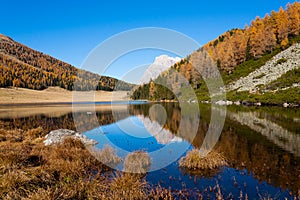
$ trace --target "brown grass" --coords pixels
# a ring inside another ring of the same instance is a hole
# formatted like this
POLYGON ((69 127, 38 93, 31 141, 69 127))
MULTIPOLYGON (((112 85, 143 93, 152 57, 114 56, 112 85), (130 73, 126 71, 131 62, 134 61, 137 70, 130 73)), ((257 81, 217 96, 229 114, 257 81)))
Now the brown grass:
POLYGON ((147 152, 139 151, 137 151, 127 155, 125 159, 124 165, 124 169, 126 172, 133 173, 147 173, 149 169, 151 163, 150 158, 147 152))
MULTIPOLYGON (((112 170, 101 163, 92 155, 79 140, 75 140, 70 138, 65 140, 64 143, 53 146, 43 146, 43 137, 45 134, 41 128, 37 128, 26 131, 20 130, 8 130, 0 129, 0 137, 3 138, 0 144, 0 199, 78 199, 156 199, 162 196, 171 196, 171 191, 152 187, 140 176, 125 173, 112 178, 113 174, 112 170)), ((108 161, 117 162, 120 158, 110 156, 115 153, 110 147, 106 147, 101 155, 108 155, 108 161)), ((144 159, 148 156, 146 153, 138 152, 144 159)), ((134 159, 134 156, 129 157, 134 159)))
MULTIPOLYGON (((190 194, 189 191, 173 191, 157 186, 152 186, 145 181, 145 177, 138 174, 124 173, 118 174, 114 177, 113 171, 105 166, 92 155, 79 140, 70 139, 66 139, 63 144, 52 146, 44 146, 42 137, 46 134, 41 128, 32 129, 27 131, 21 130, 6 130, 0 127, 0 137, 3 138, 0 142, 0 199, 12 199, 16 200, 21 199, 31 200, 66 199, 109 199, 113 200, 122 199, 152 199, 156 200, 163 199, 189 199, 190 194)), ((136 171, 136 166, 141 167, 138 171, 143 172, 148 172, 144 168, 150 167, 150 160, 148 154, 144 152, 135 152, 126 158, 129 169, 136 171), (137 163, 132 165, 129 163, 137 163)), ((219 199, 227 198, 222 195, 219 186, 212 189, 205 189, 202 197, 202 193, 199 193, 199 199, 204 199, 207 195, 212 195, 219 199)), ((109 155, 114 152, 107 148, 109 155)), ((208 166, 217 166, 215 163, 208 166)), ((207 158, 211 157, 210 154, 207 158)))
MULTIPOLYGON (((72 102, 72 92, 58 87, 49 87, 48 89, 42 90, 34 90, 22 88, 0 88, 0 104, 23 104, 30 103, 28 104, 37 103, 49 103, 68 102, 72 102)), ((82 94, 82 101, 88 101, 92 100, 88 98, 84 99, 84 97, 89 96, 94 96, 96 101, 115 101, 128 100, 129 98, 126 91, 116 91, 112 92, 104 91, 97 91, 93 92, 81 92, 78 94, 82 94)))
POLYGON ((199 150, 200 149, 194 149, 189 152, 188 152, 186 156, 181 158, 179 162, 179 166, 182 167, 192 170, 198 170, 196 169, 207 170, 216 169, 223 166, 227 165, 227 163, 225 157, 221 154, 217 152, 213 151, 209 152, 206 156, 202 156, 199 150))
POLYGON ((93 154, 99 161, 108 166, 114 166, 122 161, 122 158, 118 157, 116 154, 115 150, 111 147, 107 145, 100 151, 91 151, 93 154))

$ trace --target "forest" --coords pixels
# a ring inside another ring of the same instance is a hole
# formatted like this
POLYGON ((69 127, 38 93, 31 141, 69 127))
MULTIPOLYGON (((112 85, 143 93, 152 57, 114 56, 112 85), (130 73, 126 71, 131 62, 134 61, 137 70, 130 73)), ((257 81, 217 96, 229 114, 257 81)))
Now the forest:
POLYGON ((78 69, 77 68, 43 53, 32 49, 12 40, 11 38, 1 35, 0 36, 0 87, 19 87, 38 90, 42 90, 51 86, 58 86, 65 89, 70 90, 74 89, 79 90, 104 90, 108 91, 117 90, 130 90, 133 85, 124 82, 117 79, 105 76, 101 76, 93 73, 78 69), (74 88, 74 83, 76 80, 76 88, 74 88))

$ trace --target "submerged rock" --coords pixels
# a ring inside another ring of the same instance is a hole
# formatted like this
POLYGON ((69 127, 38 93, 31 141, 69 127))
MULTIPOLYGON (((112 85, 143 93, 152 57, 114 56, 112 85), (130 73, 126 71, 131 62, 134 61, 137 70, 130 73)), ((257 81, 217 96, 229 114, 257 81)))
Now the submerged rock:
POLYGON ((78 132, 72 130, 64 129, 57 129, 59 130, 54 130, 45 136, 45 140, 44 143, 47 147, 47 145, 52 145, 61 143, 67 138, 79 139, 84 145, 96 145, 98 142, 92 139, 90 139, 78 132))

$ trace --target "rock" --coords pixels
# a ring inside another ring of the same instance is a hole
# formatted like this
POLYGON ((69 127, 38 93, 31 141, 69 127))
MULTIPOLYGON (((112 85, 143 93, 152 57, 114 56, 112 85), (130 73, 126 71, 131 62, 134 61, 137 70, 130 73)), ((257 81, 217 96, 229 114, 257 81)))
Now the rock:
POLYGON ((241 102, 239 101, 234 102, 235 105, 241 105, 241 102))
POLYGON ((215 103, 215 104, 223 106, 224 105, 226 105, 226 101, 220 100, 216 102, 215 103))
POLYGON ((64 129, 57 129, 59 130, 54 130, 45 136, 45 140, 44 143, 46 146, 51 145, 62 143, 66 138, 72 138, 81 140, 81 142, 85 145, 96 145, 98 142, 94 140, 90 139, 89 139, 84 135, 83 135, 80 133, 72 130, 64 129))
POLYGON ((254 103, 255 106, 261 106, 261 103, 259 102, 254 103))
POLYGON ((232 101, 228 101, 220 100, 216 102, 215 103, 215 104, 220 105, 231 105, 234 103, 232 101))
POLYGON ((284 103, 283 106, 283 107, 287 108, 285 107, 289 107, 289 104, 288 103, 284 103))
POLYGON ((234 103, 231 101, 226 101, 227 106, 228 105, 232 105, 234 103))

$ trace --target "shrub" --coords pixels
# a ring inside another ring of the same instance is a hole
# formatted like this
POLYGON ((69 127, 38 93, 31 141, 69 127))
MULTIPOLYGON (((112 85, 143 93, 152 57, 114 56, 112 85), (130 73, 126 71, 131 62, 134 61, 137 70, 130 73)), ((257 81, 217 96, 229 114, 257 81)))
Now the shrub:
POLYGON ((275 64, 275 66, 281 64, 285 63, 286 61, 287 63, 287 59, 286 58, 282 58, 278 60, 277 60, 275 64))
POLYGON ((182 167, 194 170, 199 169, 207 170, 219 168, 219 167, 227 165, 227 163, 225 157, 221 154, 217 152, 213 151, 210 152, 205 156, 202 155, 199 149, 193 149, 192 151, 188 152, 186 156, 181 158, 179 162, 179 166, 182 167))

